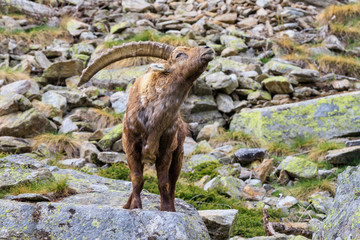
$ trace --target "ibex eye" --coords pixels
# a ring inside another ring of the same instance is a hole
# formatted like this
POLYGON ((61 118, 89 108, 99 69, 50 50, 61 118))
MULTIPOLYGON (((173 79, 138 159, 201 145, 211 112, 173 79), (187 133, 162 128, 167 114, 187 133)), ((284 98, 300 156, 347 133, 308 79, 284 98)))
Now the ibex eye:
POLYGON ((178 58, 186 55, 183 53, 179 53, 176 55, 176 58, 178 58))

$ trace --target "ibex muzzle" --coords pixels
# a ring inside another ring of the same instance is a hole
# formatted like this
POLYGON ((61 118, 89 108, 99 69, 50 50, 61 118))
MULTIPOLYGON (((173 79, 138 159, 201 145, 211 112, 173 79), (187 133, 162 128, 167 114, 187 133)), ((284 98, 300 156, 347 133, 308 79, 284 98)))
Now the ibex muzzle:
POLYGON ((161 200, 161 211, 175 211, 174 203, 176 183, 180 174, 183 160, 183 145, 187 130, 186 126, 179 114, 180 109, 188 94, 194 82, 206 69, 208 64, 214 57, 214 51, 209 46, 204 46, 191 48, 187 47, 174 47, 164 44, 150 42, 128 43, 115 48, 96 59, 82 74, 80 84, 86 83, 97 72, 109 64, 126 58, 142 56, 157 57, 167 61, 164 63, 158 64, 148 70, 144 76, 138 78, 130 89, 129 100, 123 122, 124 128, 122 140, 127 159, 128 165, 131 171, 131 178, 133 186, 132 192, 124 208, 128 209, 143 208, 140 196, 144 182, 143 173, 144 163, 155 163, 161 200))

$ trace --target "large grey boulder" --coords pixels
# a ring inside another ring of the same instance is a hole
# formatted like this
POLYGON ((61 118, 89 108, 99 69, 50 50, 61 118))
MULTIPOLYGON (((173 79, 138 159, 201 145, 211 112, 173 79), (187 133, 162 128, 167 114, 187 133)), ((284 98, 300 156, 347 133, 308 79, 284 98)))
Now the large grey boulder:
POLYGON ((277 172, 281 172, 279 171, 284 170, 289 174, 290 177, 304 179, 309 179, 314 178, 318 175, 318 170, 317 165, 313 162, 302 158, 290 156, 287 157, 287 158, 283 160, 277 168, 277 172))
POLYGON ((78 75, 81 75, 81 73, 83 69, 83 64, 81 61, 77 60, 65 60, 67 61, 62 61, 54 63, 46 69, 45 69, 43 74, 42 77, 46 79, 48 83, 54 83, 58 85, 64 85, 64 84, 63 80, 66 78, 78 75))
POLYGON ((42 95, 42 102, 50 105, 57 109, 65 111, 67 106, 67 102, 66 98, 61 95, 57 93, 52 91, 48 91, 42 95))
POLYGON ((360 239, 360 194, 359 190, 360 174, 360 166, 355 167, 349 167, 342 173, 338 176, 336 195, 333 203, 328 212, 327 218, 323 222, 318 231, 314 232, 313 238, 314 240, 323 239, 360 239))
POLYGON ((176 213, 159 211, 160 201, 159 196, 144 191, 142 195, 143 205, 143 210, 126 210, 122 208, 131 192, 131 183, 126 181, 113 180, 68 169, 60 169, 42 164, 33 159, 14 155, 0 161, 0 167, 5 161, 15 163, 30 171, 45 169, 58 179, 67 178, 68 186, 77 191, 75 195, 69 196, 57 202, 45 202, 31 203, 6 200, 0 200, 0 216, 5 216, 0 218, 1 237, 8 239, 14 238, 19 239, 96 239, 127 239, 131 240, 144 239, 210 239, 206 228, 195 208, 181 200, 176 199, 176 213))
POLYGON ((33 137, 44 132, 53 132, 57 129, 55 124, 46 118, 46 116, 33 108, 23 112, 13 113, 0 117, 0 136, 28 137, 33 137))
POLYGON ((233 119, 230 124, 230 130, 241 131, 261 139, 273 142, 287 141, 298 136, 310 135, 316 137, 328 139, 334 137, 360 133, 360 122, 358 120, 360 116, 360 92, 347 93, 295 103, 246 111, 234 115, 233 119))
POLYGON ((31 80, 20 80, 6 85, 0 88, 0 95, 4 95, 17 94, 25 95, 30 89, 32 84, 31 85, 31 80))

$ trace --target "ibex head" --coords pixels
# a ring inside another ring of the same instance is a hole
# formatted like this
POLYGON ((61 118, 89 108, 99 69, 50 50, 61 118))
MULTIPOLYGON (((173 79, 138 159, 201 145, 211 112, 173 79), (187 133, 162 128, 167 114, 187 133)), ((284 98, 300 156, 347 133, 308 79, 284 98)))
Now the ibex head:
POLYGON ((176 73, 183 77, 193 81, 201 75, 205 70, 209 61, 211 61, 214 57, 214 51, 209 46, 204 46, 191 48, 187 47, 175 47, 165 44, 150 42, 132 42, 113 48, 96 59, 84 70, 80 79, 79 86, 90 80, 97 72, 114 62, 128 58, 137 57, 153 57, 162 59, 167 61, 163 66, 162 72, 170 73, 176 73))

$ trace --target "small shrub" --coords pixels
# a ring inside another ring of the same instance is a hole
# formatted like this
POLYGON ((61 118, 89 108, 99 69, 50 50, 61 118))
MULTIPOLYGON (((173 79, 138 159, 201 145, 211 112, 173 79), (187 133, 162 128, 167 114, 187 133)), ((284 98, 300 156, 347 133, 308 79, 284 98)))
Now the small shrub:
POLYGON ((302 136, 297 136, 292 142, 290 148, 294 151, 298 151, 305 150, 311 147, 317 142, 316 138, 309 136, 310 137, 302 136))

